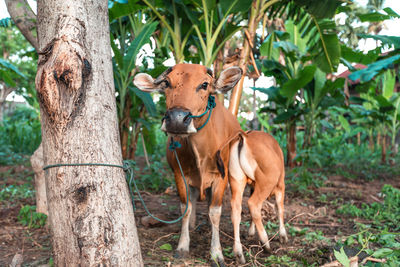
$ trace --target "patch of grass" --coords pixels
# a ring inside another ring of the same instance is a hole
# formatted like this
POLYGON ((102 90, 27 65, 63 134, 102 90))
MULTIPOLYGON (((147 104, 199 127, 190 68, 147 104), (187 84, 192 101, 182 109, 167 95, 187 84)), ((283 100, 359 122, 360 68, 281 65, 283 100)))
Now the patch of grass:
POLYGON ((342 264, 346 264, 349 258, 355 254, 345 253, 350 249, 342 249, 345 248, 354 248, 358 251, 355 255, 359 255, 365 253, 374 258, 385 259, 385 263, 379 263, 373 264, 369 262, 364 266, 400 266, 400 233, 388 232, 386 229, 382 230, 377 230, 368 225, 358 223, 357 226, 359 232, 344 238, 344 242, 342 241, 338 242, 337 246, 341 249, 333 251, 335 256, 342 264))
POLYGON ((286 255, 280 256, 275 255, 271 255, 266 258, 265 258, 264 262, 266 266, 299 266, 298 263, 294 262, 292 258, 291 257, 286 255))
POLYGON ((307 194, 313 194, 312 188, 318 188, 322 186, 324 182, 327 178, 326 176, 319 172, 313 172, 305 166, 301 166, 294 168, 288 172, 286 179, 286 183, 292 191, 297 192, 301 192, 307 194))
POLYGON ((34 196, 35 192, 32 185, 32 184, 29 183, 21 185, 16 185, 0 186, 0 201, 14 201, 22 199, 31 198, 35 197, 34 196))
POLYGON ((36 212, 36 206, 25 205, 20 209, 18 217, 18 221, 23 225, 28 227, 29 228, 39 228, 43 227, 46 223, 47 217, 45 214, 36 212))
POLYGON ((394 231, 400 231, 400 224, 399 226, 400 219, 400 190, 390 185, 384 185, 381 191, 381 195, 385 198, 384 199, 383 203, 375 202, 370 204, 362 203, 360 208, 352 204, 345 204, 336 210, 336 214, 342 214, 349 215, 355 217, 359 217, 371 220, 374 227, 378 229, 388 228, 394 231))

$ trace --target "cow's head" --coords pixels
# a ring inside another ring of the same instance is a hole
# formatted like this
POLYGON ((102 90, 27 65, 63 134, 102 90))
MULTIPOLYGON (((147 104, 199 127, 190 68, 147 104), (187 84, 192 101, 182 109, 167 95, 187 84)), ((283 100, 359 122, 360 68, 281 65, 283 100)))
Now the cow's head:
POLYGON ((135 86, 141 90, 146 92, 161 91, 165 93, 167 110, 163 122, 161 129, 168 133, 176 135, 185 135, 197 132, 196 127, 201 123, 199 118, 195 123, 191 115, 200 115, 206 111, 209 96, 217 92, 226 93, 235 86, 242 76, 242 70, 238 67, 232 67, 225 70, 221 73, 219 78, 215 79, 211 70, 201 65, 189 64, 179 64, 168 69, 155 80, 148 74, 141 73, 136 75, 134 81, 135 86))

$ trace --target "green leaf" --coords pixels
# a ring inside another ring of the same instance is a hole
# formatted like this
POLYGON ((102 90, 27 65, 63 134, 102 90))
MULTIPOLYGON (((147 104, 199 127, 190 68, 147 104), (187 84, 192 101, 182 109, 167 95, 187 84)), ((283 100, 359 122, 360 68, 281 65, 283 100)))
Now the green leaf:
POLYGON ((228 12, 229 8, 230 9, 229 14, 231 14, 241 12, 247 12, 251 6, 252 4, 252 0, 221 0, 219 4, 224 15, 228 12))
POLYGON ((124 57, 123 61, 124 71, 126 75, 124 76, 126 77, 128 73, 132 71, 132 70, 135 66, 136 58, 141 48, 146 44, 150 42, 150 38, 151 36, 154 32, 158 23, 159 22, 153 22, 145 25, 142 30, 139 34, 130 45, 128 49, 127 48, 127 53, 124 57))
POLYGON ((379 258, 383 258, 391 254, 392 252, 393 254, 393 250, 388 248, 382 248, 380 249, 379 249, 372 254, 372 257, 379 258))
POLYGON ((340 251, 341 252, 334 250, 334 255, 337 260, 345 267, 349 267, 350 265, 350 261, 348 257, 344 251, 342 246, 341 248, 340 251))
POLYGON ((319 89, 315 88, 314 103, 317 106, 322 99, 322 98, 328 94, 332 94, 335 90, 339 88, 343 88, 345 81, 345 79, 343 78, 339 78, 332 82, 331 80, 326 80, 323 87, 319 89))
POLYGON ((144 92, 133 86, 129 86, 128 88, 141 99, 145 106, 147 111, 148 111, 151 116, 156 116, 157 114, 157 110, 153 100, 150 94, 151 93, 144 92))
POLYGON ((315 71, 316 71, 316 66, 314 65, 310 65, 305 67, 301 70, 300 71, 295 79, 292 79, 284 83, 282 86, 281 94, 286 97, 290 99, 294 97, 298 90, 302 88, 313 79, 315 71))
POLYGON ((15 87, 16 85, 15 81, 13 79, 9 74, 9 72, 0 68, 0 80, 5 82, 8 87, 15 87))
POLYGON ((377 53, 373 50, 368 51, 368 52, 369 53, 365 54, 361 51, 355 50, 345 45, 341 45, 341 57, 350 62, 351 63, 355 63, 368 64, 372 63, 378 58, 379 54, 380 53, 377 53))
POLYGON ((127 16, 128 15, 138 13, 136 12, 144 8, 143 7, 142 5, 137 4, 138 0, 132 0, 126 1, 119 0, 114 2, 118 2, 119 3, 114 3, 110 9, 109 7, 109 20, 110 22, 121 17, 127 16))
POLYGON ((373 78, 383 70, 387 69, 393 66, 394 63, 396 63, 400 62, 400 54, 381 60, 377 61, 368 65, 368 67, 364 69, 356 71, 348 76, 351 80, 355 81, 359 79, 363 82, 365 82, 369 81, 373 78))
POLYGON ((341 115, 340 114, 338 118, 339 120, 339 121, 344 129, 345 129, 346 132, 349 132, 351 128, 350 129, 350 125, 348 121, 341 115))
POLYGON ((388 70, 384 73, 383 82, 384 80, 383 87, 383 95, 386 99, 390 99, 393 94, 394 89, 396 80, 396 78, 395 74, 393 70, 388 70))
POLYGON ((1 58, 0 59, 0 65, 1 65, 7 70, 13 71, 15 73, 24 78, 26 78, 26 76, 22 73, 12 64, 5 60, 1 58))
POLYGON ((172 251, 172 245, 168 243, 166 243, 162 245, 161 244, 160 249, 170 251, 172 251))
POLYGON ((276 123, 276 124, 285 122, 292 119, 296 115, 296 111, 292 109, 289 109, 289 110, 279 114, 278 116, 274 118, 273 122, 276 123))
POLYGON ((322 70, 327 73, 335 72, 340 61, 340 45, 338 37, 336 33, 333 29, 336 29, 336 26, 334 25, 334 21, 328 20, 316 20, 314 17, 314 22, 319 34, 320 39, 318 42, 318 46, 314 46, 313 51, 317 52, 317 56, 314 60, 315 64, 322 70))
POLYGON ((294 0, 294 3, 302 7, 309 13, 313 15, 317 18, 330 18, 334 16, 336 12, 337 7, 339 7, 342 3, 342 1, 336 0, 294 0))
POLYGON ((286 54, 294 53, 299 51, 298 47, 296 45, 289 41, 278 41, 273 43, 273 48, 281 48, 285 53, 286 54))
POLYGON ((358 14, 358 16, 361 22, 382 22, 382 21, 394 18, 400 18, 400 15, 398 14, 390 8, 388 7, 384 9, 383 10, 388 14, 384 14, 377 12, 376 12, 365 14, 358 14))

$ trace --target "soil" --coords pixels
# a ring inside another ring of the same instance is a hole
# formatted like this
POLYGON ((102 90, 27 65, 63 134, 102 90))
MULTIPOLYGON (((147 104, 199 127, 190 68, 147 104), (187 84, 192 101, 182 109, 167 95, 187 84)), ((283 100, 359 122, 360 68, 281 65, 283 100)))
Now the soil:
MULTIPOLYGON (((263 266, 265 258, 271 255, 280 256, 288 256, 293 261, 299 262, 305 265, 321 265, 335 260, 333 256, 333 247, 336 241, 355 233, 355 222, 368 222, 358 218, 335 214, 336 209, 344 203, 350 202, 356 205, 381 201, 379 193, 384 184, 391 184, 396 187, 400 188, 400 179, 385 177, 371 181, 357 180, 335 175, 330 175, 322 187, 306 192, 295 191, 291 186, 287 186, 285 204, 285 222, 289 224, 287 228, 289 239, 288 244, 280 244, 278 236, 272 239, 270 252, 263 251, 257 239, 246 237, 250 220, 247 202, 250 190, 246 190, 243 205, 241 230, 242 242, 246 256, 247 266, 263 266)), ((174 259, 174 251, 178 243, 180 228, 180 223, 168 225, 155 222, 149 219, 138 199, 135 199, 136 209, 135 213, 143 258, 146 266, 210 266, 209 247, 210 249, 211 232, 208 220, 207 202, 198 202, 197 224, 190 234, 191 241, 189 255, 184 259, 174 259)), ((52 256, 49 227, 37 229, 30 229, 21 225, 18 221, 18 213, 22 205, 34 205, 34 198, 17 200, 12 203, 0 200, 0 266, 8 266, 17 253, 23 255, 23 266, 47 266, 52 256)), ((142 192, 143 197, 148 206, 149 210, 154 212, 156 216, 171 220, 180 216, 179 202, 176 192, 172 187, 160 194, 142 192)), ((228 266, 238 266, 232 254, 233 238, 233 231, 230 219, 229 189, 225 193, 220 229, 221 244, 224 252, 225 261, 228 266)), ((21 179, 14 178, 32 174, 30 167, 20 166, 15 166, 10 168, 1 167, 1 173, 7 173, 6 178, 0 180, 0 184, 21 184, 21 179)), ((276 233, 277 220, 274 208, 270 201, 265 201, 263 208, 264 224, 271 239, 276 233)), ((277 261, 276 266, 281 265, 277 261)))

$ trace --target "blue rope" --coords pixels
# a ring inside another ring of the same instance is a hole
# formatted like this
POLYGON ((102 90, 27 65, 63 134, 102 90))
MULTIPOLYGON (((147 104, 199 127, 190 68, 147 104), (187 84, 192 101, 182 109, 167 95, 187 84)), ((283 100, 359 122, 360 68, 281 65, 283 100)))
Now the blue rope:
POLYGON ((194 118, 199 118, 203 116, 208 112, 209 112, 209 114, 204 124, 197 128, 196 127, 197 131, 201 130, 208 122, 211 116, 213 108, 215 108, 216 104, 215 100, 215 96, 211 95, 208 97, 208 101, 206 109, 202 114, 198 115, 192 115, 189 117, 194 118))
POLYGON ((169 221, 160 219, 152 214, 148 209, 141 195, 134 178, 134 173, 133 168, 129 161, 124 161, 124 166, 114 164, 96 163, 83 163, 59 164, 47 165, 42 169, 45 170, 52 168, 66 166, 98 166, 113 167, 122 168, 129 176, 129 181, 128 183, 134 212, 136 209, 134 199, 134 195, 132 191, 132 182, 134 186, 140 200, 147 214, 154 219, 163 223, 170 224, 176 223, 181 220, 186 214, 188 209, 189 203, 189 191, 188 186, 183 170, 176 152, 176 148, 180 148, 181 144, 177 141, 174 141, 171 137, 171 142, 169 148, 174 154, 176 159, 185 185, 186 193, 186 206, 185 210, 179 218, 169 221))

